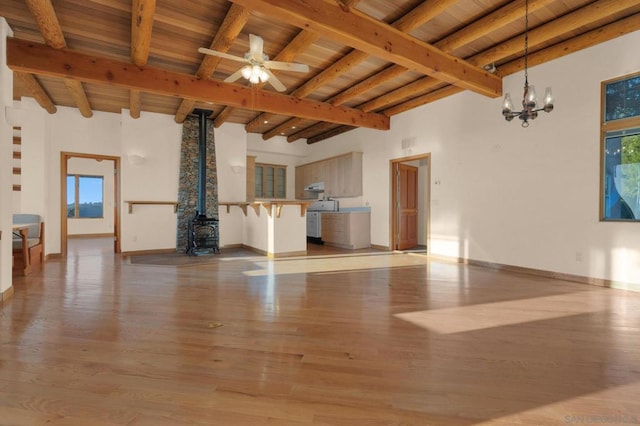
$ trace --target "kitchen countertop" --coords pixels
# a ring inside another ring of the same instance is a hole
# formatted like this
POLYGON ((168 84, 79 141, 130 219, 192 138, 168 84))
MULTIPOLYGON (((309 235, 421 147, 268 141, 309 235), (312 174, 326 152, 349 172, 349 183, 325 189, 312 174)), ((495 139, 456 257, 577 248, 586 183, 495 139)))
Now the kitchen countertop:
POLYGON ((337 211, 323 211, 320 213, 370 213, 371 210, 370 207, 351 207, 347 208, 341 208, 337 211))

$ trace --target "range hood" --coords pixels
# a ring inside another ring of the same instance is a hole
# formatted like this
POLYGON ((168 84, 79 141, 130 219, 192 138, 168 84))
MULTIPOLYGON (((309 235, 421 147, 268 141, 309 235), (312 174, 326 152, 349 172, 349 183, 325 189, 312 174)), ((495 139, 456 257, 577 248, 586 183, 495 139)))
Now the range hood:
POLYGON ((318 182, 307 185, 304 189, 305 191, 316 192, 324 192, 324 182, 318 182))

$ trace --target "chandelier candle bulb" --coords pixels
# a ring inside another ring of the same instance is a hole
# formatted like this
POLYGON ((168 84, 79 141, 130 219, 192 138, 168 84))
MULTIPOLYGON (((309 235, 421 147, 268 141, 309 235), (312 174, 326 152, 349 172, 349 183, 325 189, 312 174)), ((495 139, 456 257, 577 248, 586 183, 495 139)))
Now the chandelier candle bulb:
POLYGON ((554 101, 552 93, 551 87, 547 87, 545 91, 544 102, 544 108, 543 108, 545 112, 549 112, 553 110, 554 105, 553 104, 554 101))
POLYGON ((530 108, 536 108, 537 106, 537 96, 534 85, 530 85, 527 87, 525 87, 525 93, 526 103, 525 107, 530 108))

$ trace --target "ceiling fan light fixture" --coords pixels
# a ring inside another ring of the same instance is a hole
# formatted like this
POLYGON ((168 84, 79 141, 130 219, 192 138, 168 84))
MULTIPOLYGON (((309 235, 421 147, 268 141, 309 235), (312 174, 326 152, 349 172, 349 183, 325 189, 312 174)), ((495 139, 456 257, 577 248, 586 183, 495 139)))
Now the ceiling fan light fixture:
POLYGON ((241 70, 242 77, 248 80, 251 77, 252 73, 252 69, 250 65, 245 65, 241 70))

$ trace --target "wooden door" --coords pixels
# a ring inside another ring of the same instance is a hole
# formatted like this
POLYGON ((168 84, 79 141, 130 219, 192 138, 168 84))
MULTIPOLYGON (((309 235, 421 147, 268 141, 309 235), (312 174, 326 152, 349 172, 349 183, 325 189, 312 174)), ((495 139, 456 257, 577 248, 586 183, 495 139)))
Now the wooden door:
POLYGON ((397 217, 397 227, 396 250, 402 250, 415 247, 419 243, 417 238, 418 232, 418 168, 416 167, 403 164, 397 164, 398 168, 396 173, 397 183, 398 197, 396 217, 397 217))

